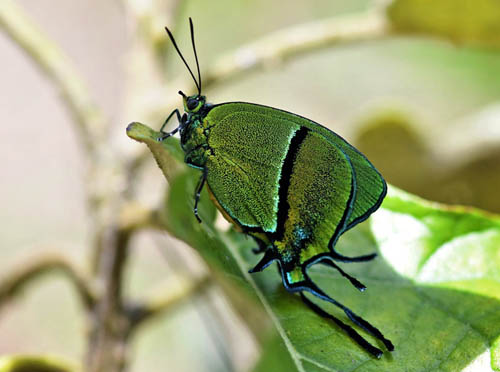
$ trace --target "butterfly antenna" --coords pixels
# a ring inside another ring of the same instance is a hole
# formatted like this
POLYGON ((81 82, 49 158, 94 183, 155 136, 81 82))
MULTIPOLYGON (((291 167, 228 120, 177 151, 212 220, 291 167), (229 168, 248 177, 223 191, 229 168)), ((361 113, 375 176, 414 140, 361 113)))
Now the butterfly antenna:
POLYGON ((200 68, 195 44, 194 31, 193 22, 190 16, 189 20, 190 24, 190 28, 192 45, 196 62, 197 69, 198 75, 198 80, 199 84, 198 87, 199 91, 199 95, 201 95, 201 88, 202 86, 200 68))
POLYGON ((165 27, 165 29, 177 52, 180 57, 184 63, 192 77, 197 88, 200 93, 201 91, 201 87, 197 80, 196 79, 193 73, 179 49, 171 32, 168 28, 169 27, 165 27))

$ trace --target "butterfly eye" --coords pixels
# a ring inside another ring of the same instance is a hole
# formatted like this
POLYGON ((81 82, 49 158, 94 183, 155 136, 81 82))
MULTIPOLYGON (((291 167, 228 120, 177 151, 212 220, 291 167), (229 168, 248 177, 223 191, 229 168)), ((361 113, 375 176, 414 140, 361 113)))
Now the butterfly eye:
POLYGON ((191 98, 187 100, 187 106, 188 110, 194 110, 198 105, 198 100, 194 98, 191 98))

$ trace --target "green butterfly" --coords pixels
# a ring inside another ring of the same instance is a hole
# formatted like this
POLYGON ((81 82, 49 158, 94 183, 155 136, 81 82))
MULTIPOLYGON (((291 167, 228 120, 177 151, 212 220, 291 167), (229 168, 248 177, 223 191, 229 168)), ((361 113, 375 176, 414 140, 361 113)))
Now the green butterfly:
POLYGON ((379 207, 386 194, 387 186, 381 175, 361 153, 334 132, 304 117, 271 107, 241 102, 210 104, 202 94, 201 77, 194 39, 193 24, 190 18, 191 37, 198 73, 197 79, 180 51, 170 30, 166 30, 177 52, 194 80, 198 93, 188 97, 182 92, 185 113, 181 116, 179 109, 173 110, 160 129, 162 136, 157 140, 162 142, 179 131, 186 164, 202 171, 195 197, 194 215, 200 221, 197 208, 201 190, 206 185, 212 200, 224 216, 238 230, 253 237, 259 246, 255 251, 264 255, 250 273, 260 272, 276 260, 285 288, 291 292, 299 292, 304 302, 318 314, 332 320, 363 348, 379 359, 383 352, 369 343, 351 327, 325 311, 306 297, 304 291, 340 307, 352 322, 380 340, 390 352, 395 348, 378 329, 326 294, 312 282, 306 271, 313 264, 320 263, 333 267, 362 292, 366 287, 341 269, 335 262, 360 262, 372 260, 376 254, 348 258, 335 250, 335 245, 340 235, 365 219, 379 207), (164 128, 175 114, 179 124, 172 132, 164 133, 164 128))

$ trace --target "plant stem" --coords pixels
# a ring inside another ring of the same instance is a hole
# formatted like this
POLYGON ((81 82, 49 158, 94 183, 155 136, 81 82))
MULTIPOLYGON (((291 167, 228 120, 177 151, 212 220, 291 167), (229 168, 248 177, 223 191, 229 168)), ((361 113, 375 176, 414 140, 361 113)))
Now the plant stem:
POLYGON ((79 140, 88 154, 94 153, 96 149, 96 137, 102 129, 106 126, 104 116, 93 101, 85 84, 66 55, 33 24, 16 3, 10 0, 1 0, 0 5, 0 25, 10 38, 29 55, 31 59, 52 81, 61 93, 62 100, 72 115, 79 140))
POLYGON ((95 308, 91 315, 91 320, 87 353, 85 363, 87 372, 118 372, 123 370, 126 363, 128 344, 128 336, 130 332, 130 323, 124 313, 123 284, 123 275, 129 251, 128 243, 130 238, 130 234, 111 228, 104 237, 103 250, 100 259, 98 275, 98 283, 100 287, 100 300, 96 304, 95 308))
POLYGON ((34 282, 42 276, 54 272, 59 272, 65 276, 74 287, 85 308, 90 309, 94 306, 96 300, 95 291, 90 285, 91 281, 68 259, 59 254, 55 253, 45 252, 37 257, 31 258, 28 262, 18 265, 17 269, 8 272, 0 283, 0 307, 12 300, 26 287, 34 282))

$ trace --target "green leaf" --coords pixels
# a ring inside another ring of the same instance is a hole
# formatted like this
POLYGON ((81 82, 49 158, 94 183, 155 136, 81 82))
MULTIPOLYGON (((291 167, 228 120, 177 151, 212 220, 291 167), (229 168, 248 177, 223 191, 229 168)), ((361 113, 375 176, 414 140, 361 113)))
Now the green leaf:
MULTIPOLYGON (((500 370, 498 340, 500 329, 500 218, 471 208, 461 207, 451 207, 429 202, 392 188, 382 208, 372 219, 372 231, 384 259, 401 277, 409 279, 417 291, 427 302, 427 308, 443 313, 442 322, 456 323, 452 330, 447 330, 442 340, 448 344, 458 346, 453 353, 473 356, 472 350, 476 350, 478 355, 485 348, 491 345, 491 367, 495 370, 500 370), (453 339, 453 332, 464 332, 458 339, 453 339)), ((458 371, 462 367, 457 359, 445 362, 458 371)))
MULTIPOLYGON (((350 308, 379 328, 395 344, 395 351, 384 355, 380 361, 371 357, 332 323, 319 317, 302 303, 299 297, 286 292, 274 264, 261 273, 251 275, 247 272, 259 259, 251 250, 256 243, 233 230, 221 231, 214 227, 214 211, 207 194, 202 194, 200 212, 204 223, 198 224, 193 214, 193 193, 199 171, 179 172, 172 180, 165 210, 166 224, 170 232, 196 249, 220 279, 232 287, 233 298, 245 298, 248 318, 257 308, 264 309, 278 336, 264 345, 265 352, 255 370, 298 371, 479 371, 500 370, 499 348, 500 324, 500 219, 472 209, 448 207, 427 202, 392 188, 381 209, 370 218, 371 224, 363 223, 340 238, 338 248, 345 255, 367 254, 378 249, 381 256, 372 262, 342 265, 344 269, 368 286, 367 292, 361 293, 335 271, 324 267, 312 266, 310 273, 316 283, 330 295, 350 308)), ((341 312, 327 304, 315 301, 343 321, 349 322, 341 312)), ((268 338, 258 334, 261 342, 268 338)), ((365 335, 376 346, 377 341, 365 335)), ((263 320, 259 314, 257 324, 263 320)), ((260 332, 258 326, 250 328, 260 332)))
MULTIPOLYGON (((319 269, 315 270, 315 278, 322 288, 329 288, 329 292, 378 326, 395 343, 396 351, 378 361, 360 354, 357 347, 339 333, 333 334, 325 322, 319 324, 312 314, 307 314, 298 300, 295 307, 284 299, 272 302, 274 311, 282 320, 280 325, 285 328, 306 371, 392 371, 415 370, 450 371, 500 371, 500 218, 471 209, 450 207, 427 202, 391 188, 382 208, 371 217, 371 232, 364 225, 340 239, 339 247, 344 252, 368 253, 369 249, 362 250, 361 246, 378 248, 384 261, 345 267, 369 288, 365 294, 357 294, 340 281, 339 276, 319 269)), ((273 357, 265 353, 261 364, 273 357)), ((275 355, 276 362, 284 355, 275 355)))
POLYGON ((496 216, 467 207, 448 207, 434 203, 427 202, 393 188, 391 193, 384 203, 383 208, 373 219, 373 230, 383 256, 395 269, 401 275, 411 279, 418 283, 438 285, 457 288, 500 298, 500 219, 496 216), (478 281, 482 281, 482 285, 474 285, 478 281))
POLYGON ((500 2, 495 0, 395 0, 388 9, 388 15, 396 31, 424 34, 448 38, 455 42, 500 47, 500 2))
POLYGON ((9 355, 0 357, 0 372, 72 372, 76 371, 76 368, 58 357, 41 355, 40 356, 16 355, 10 356, 9 355))
POLYGON ((287 372, 296 370, 295 364, 288 351, 286 345, 278 334, 276 334, 268 340, 263 350, 265 350, 257 364, 252 371, 257 372, 266 372, 270 371, 275 372, 287 372))
POLYGON ((168 180, 175 175, 175 173, 181 169, 180 163, 183 161, 184 156, 178 140, 160 141, 158 139, 161 135, 161 134, 140 123, 134 122, 129 124, 126 130, 129 137, 148 146, 163 173, 168 180))
POLYGON ((215 206, 209 199, 206 187, 202 192, 198 210, 202 223, 198 222, 194 215, 193 209, 194 205, 194 191, 201 173, 192 169, 186 169, 185 171, 179 172, 171 183, 162 217, 166 229, 174 236, 184 241, 197 251, 207 264, 233 306, 240 316, 261 341, 266 338, 269 327, 269 323, 252 287, 251 283, 246 280, 247 273, 242 264, 238 262, 238 256, 234 254, 232 243, 230 237, 231 233, 222 233, 214 226, 216 214, 215 206))

